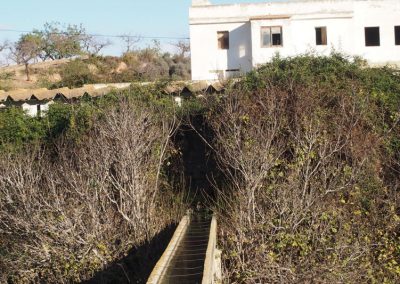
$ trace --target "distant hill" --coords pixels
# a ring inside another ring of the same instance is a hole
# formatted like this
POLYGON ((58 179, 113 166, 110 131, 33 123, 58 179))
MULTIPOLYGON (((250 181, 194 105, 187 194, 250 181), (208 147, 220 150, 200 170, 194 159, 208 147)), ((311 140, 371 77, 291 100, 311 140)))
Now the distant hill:
POLYGON ((190 61, 189 57, 160 52, 151 48, 142 50, 129 52, 120 57, 106 56, 88 56, 71 59, 67 59, 55 60, 31 64, 29 65, 30 75, 30 81, 27 81, 24 65, 17 65, 0 68, 0 90, 7 91, 17 89, 24 89, 72 87, 81 87, 85 84, 130 82, 151 81, 162 79, 183 80, 190 79, 190 61))
POLYGON ((47 75, 47 77, 50 81, 57 82, 61 80, 61 76, 58 72, 61 68, 71 61, 71 59, 63 59, 59 60, 49 61, 36 63, 29 65, 32 72, 31 81, 26 81, 25 69, 25 65, 13 65, 4 67, 0 67, 0 89, 7 90, 19 89, 22 88, 27 89, 31 89, 40 87, 40 80, 42 77, 47 75), (54 71, 54 73, 50 74, 49 73, 54 71))

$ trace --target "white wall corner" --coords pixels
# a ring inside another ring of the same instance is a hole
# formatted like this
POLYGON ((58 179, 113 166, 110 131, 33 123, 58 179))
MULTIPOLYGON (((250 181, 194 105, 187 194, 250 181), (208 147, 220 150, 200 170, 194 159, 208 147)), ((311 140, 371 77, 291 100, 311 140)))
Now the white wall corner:
POLYGON ((192 0, 192 6, 200 6, 211 5, 210 1, 208 0, 192 0))

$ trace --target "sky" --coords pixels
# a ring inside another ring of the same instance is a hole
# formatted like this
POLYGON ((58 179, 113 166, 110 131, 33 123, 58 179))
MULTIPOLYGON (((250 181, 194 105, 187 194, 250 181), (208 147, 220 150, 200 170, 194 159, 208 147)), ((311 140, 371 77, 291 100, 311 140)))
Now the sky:
MULTIPOLYGON (((189 38, 188 11, 192 0, 65 0, 0 0, 1 6, 0 21, 0 43, 5 40, 14 41, 18 39, 20 33, 2 31, 1 29, 7 29, 27 31, 34 29, 39 29, 47 22, 58 22, 68 24, 83 24, 88 33, 95 34, 118 35, 124 34, 139 35, 146 37, 160 37, 189 38)), ((123 49, 122 44, 118 39, 112 38, 113 46, 107 49, 106 54, 120 55, 123 49)), ((211 0, 211 4, 221 4, 255 2, 265 2, 269 0, 211 0)), ((172 49, 171 43, 178 40, 165 39, 161 42, 164 49, 172 49)), ((142 40, 142 45, 149 45, 149 41, 142 40)))

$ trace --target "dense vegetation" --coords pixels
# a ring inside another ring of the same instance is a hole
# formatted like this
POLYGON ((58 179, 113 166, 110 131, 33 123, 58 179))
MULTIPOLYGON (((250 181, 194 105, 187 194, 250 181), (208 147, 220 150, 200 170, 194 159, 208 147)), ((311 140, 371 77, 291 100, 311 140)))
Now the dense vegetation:
POLYGON ((163 53, 160 48, 155 46, 125 53, 120 57, 111 57, 93 56, 86 59, 76 59, 64 65, 58 70, 53 70, 40 75, 40 87, 54 88, 67 87, 72 88, 77 87, 81 87, 85 84, 102 83, 141 82, 150 82, 156 80, 190 80, 190 60, 188 56, 174 55, 167 53, 163 53), (54 73, 60 73, 60 80, 56 82, 52 82, 47 79, 54 73))
POLYGON ((180 216, 184 208, 180 192, 171 175, 179 171, 181 150, 171 143, 173 134, 188 117, 202 115, 212 135, 206 136, 216 158, 223 177, 213 173, 215 189, 211 206, 219 218, 219 244, 223 252, 224 277, 227 283, 396 283, 400 276, 400 79, 399 72, 390 68, 370 68, 361 60, 334 54, 329 57, 304 56, 284 59, 278 57, 231 85, 224 94, 185 100, 183 109, 175 110, 172 98, 161 94, 162 84, 144 88, 140 87, 93 101, 89 100, 70 105, 54 104, 44 118, 29 118, 16 108, 0 112, 0 180, 0 260, 1 280, 18 283, 30 281, 67 282, 86 279, 145 240, 149 239, 180 216))
MULTIPOLYGON (((98 270, 126 255, 131 248, 141 246, 178 219, 185 210, 185 204, 181 200, 180 193, 164 175, 168 160, 175 153, 169 139, 178 126, 172 112, 168 110, 172 103, 151 103, 151 98, 139 99, 140 92, 132 90, 133 94, 110 95, 97 101, 88 101, 73 105, 55 104, 45 118, 28 118, 15 108, 0 113, 1 158, 0 165, 0 282, 21 283, 69 283, 89 279, 98 270)), ((143 281, 144 275, 135 275, 134 281, 143 281)))
POLYGON ((251 73, 227 93, 225 99, 220 102, 209 118, 215 132, 214 145, 220 164, 230 185, 220 189, 215 211, 220 215, 220 239, 223 255, 226 283, 397 283, 400 278, 400 126, 400 77, 398 71, 389 68, 375 69, 364 66, 362 61, 357 59, 350 62, 341 56, 334 55, 330 57, 300 57, 285 59, 275 58, 273 62, 251 73))

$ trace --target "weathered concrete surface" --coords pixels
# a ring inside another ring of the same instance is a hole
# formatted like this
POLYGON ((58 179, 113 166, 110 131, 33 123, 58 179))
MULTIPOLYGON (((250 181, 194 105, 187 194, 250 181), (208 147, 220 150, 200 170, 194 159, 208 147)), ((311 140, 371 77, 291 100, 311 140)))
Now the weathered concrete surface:
POLYGON ((221 283, 222 278, 221 271, 221 252, 216 248, 217 242, 217 221, 215 215, 212 218, 210 229, 208 245, 206 255, 204 267, 203 277, 202 284, 208 284, 221 283))
POLYGON ((186 231, 189 224, 189 216, 184 216, 181 221, 176 230, 166 250, 157 263, 150 276, 146 284, 156 284, 160 282, 168 266, 176 251, 176 249, 183 237, 186 231))
POLYGON ((217 240, 217 222, 214 215, 211 220, 209 215, 200 213, 186 217, 178 227, 168 247, 154 269, 147 283, 152 284, 170 284, 181 283, 194 284, 198 283, 207 284, 221 283, 221 252, 216 248, 217 240))
POLYGON ((186 232, 179 245, 176 249, 175 255, 172 259, 165 273, 160 284, 173 284, 177 283, 200 284, 202 281, 205 262, 205 258, 208 245, 209 232, 210 228, 211 220, 210 216, 205 212, 197 212, 193 214, 192 213, 190 223, 186 232))

